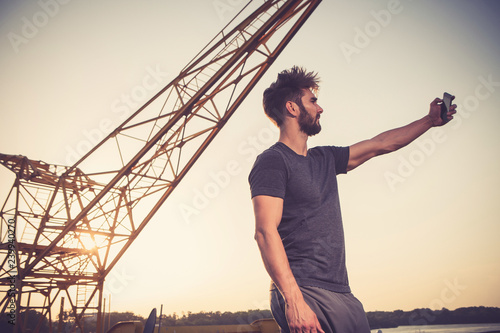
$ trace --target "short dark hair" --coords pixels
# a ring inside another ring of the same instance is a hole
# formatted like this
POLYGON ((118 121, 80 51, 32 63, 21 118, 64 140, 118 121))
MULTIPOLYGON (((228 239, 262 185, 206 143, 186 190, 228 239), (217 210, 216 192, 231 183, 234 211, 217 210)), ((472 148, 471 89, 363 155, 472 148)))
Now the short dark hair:
POLYGON ((266 114, 277 126, 281 126, 284 118, 288 112, 286 108, 286 104, 289 100, 302 106, 303 89, 310 89, 314 92, 318 91, 320 81, 315 72, 307 72, 303 67, 294 66, 290 69, 284 70, 278 74, 277 80, 270 85, 263 93, 263 106, 266 114))

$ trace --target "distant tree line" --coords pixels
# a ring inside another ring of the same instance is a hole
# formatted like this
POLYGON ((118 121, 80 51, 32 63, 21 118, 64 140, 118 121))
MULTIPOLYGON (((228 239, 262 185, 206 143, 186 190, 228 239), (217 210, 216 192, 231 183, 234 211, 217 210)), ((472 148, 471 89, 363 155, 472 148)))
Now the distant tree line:
POLYGON ((376 312, 367 312, 367 315, 371 329, 386 328, 409 325, 427 325, 460 324, 493 323, 500 323, 500 308, 490 307, 475 307, 459 308, 455 310, 449 310, 445 308, 438 310, 432 310, 427 308, 417 309, 410 311, 406 311, 398 310, 390 312, 374 311, 376 312))
POLYGON ((257 320, 269 318, 273 318, 270 310, 247 310, 249 311, 227 312, 203 312, 195 313, 187 312, 187 314, 183 313, 183 315, 179 316, 175 313, 171 315, 162 315, 162 326, 191 326, 214 325, 232 325, 249 324, 257 320))
MULTIPOLYGON (((500 308, 482 307, 470 307, 453 310, 444 309, 438 310, 433 310, 426 308, 409 311, 396 310, 391 312, 381 311, 366 312, 371 329, 386 328, 409 325, 467 324, 482 323, 500 323, 500 308)), ((249 310, 234 312, 203 312, 195 313, 189 312, 178 315, 174 313, 170 315, 163 314, 161 320, 163 326, 193 326, 216 325, 238 325, 249 324, 260 319, 273 318, 270 310, 249 310)), ((109 314, 106 313, 103 319, 106 329, 121 321, 140 321, 145 323, 146 318, 131 312, 113 312, 109 314)), ((26 314, 27 329, 33 330, 41 315, 38 311, 30 310, 26 314)), ((85 320, 84 333, 95 332, 95 316, 90 315, 85 320)), ((74 323, 74 318, 66 311, 63 316, 63 332, 67 332, 74 323)), ((11 333, 13 326, 8 323, 8 318, 1 316, 0 321, 0 332, 11 333)), ((49 332, 49 322, 44 318, 41 327, 41 333, 49 332)), ((52 327, 57 331, 59 319, 52 322, 52 327)))
MULTIPOLYGON (((35 310, 28 310, 22 312, 18 319, 24 323, 25 332, 32 332, 36 330, 38 325, 41 333, 46 333, 50 332, 50 322, 39 312, 35 310)), ((111 313, 105 313, 103 320, 105 331, 120 321, 140 321, 145 323, 146 319, 140 315, 136 315, 131 312, 113 312, 111 313)), ((96 332, 97 314, 86 314, 81 321, 83 325, 83 333, 92 333, 96 332)), ((63 310, 61 324, 61 332, 72 332, 72 329, 75 324, 75 318, 72 312, 63 310)), ((8 322, 8 318, 1 314, 0 319, 0 333, 12 333, 14 326, 8 322)), ((52 332, 59 332, 59 314, 56 319, 52 321, 52 332)))
MULTIPOLYGON (((498 323, 500 323, 500 308, 482 307, 475 307, 459 308, 455 310, 449 310, 445 308, 438 310, 432 310, 427 308, 417 309, 410 311, 406 311, 398 310, 390 312, 374 311, 367 314, 371 329, 386 328, 409 325, 427 325, 450 324, 498 323)), ((162 316, 162 326, 218 325, 249 324, 258 319, 272 318, 272 313, 268 310, 247 310, 249 311, 231 312, 205 312, 193 313, 189 312, 180 316, 175 314, 162 316)))

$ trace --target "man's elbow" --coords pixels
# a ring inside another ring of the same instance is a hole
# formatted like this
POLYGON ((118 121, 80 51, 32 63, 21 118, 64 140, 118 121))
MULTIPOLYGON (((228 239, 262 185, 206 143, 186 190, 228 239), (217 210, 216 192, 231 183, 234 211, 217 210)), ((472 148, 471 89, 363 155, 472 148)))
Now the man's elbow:
POLYGON ((347 172, 351 171, 371 159, 378 156, 393 152, 397 150, 403 146, 392 143, 394 144, 379 144, 371 148, 373 149, 368 150, 361 154, 356 157, 353 156, 349 159, 347 167, 347 172))
POLYGON ((389 153, 394 152, 406 146, 407 144, 396 142, 394 142, 384 146, 379 155, 385 154, 389 153))
POLYGON ((403 147, 402 145, 396 143, 392 143, 381 147, 377 152, 376 154, 377 156, 382 155, 396 151, 403 147))
POLYGON ((372 152, 373 157, 393 152, 405 146, 405 144, 404 143, 397 140, 388 140, 390 139, 384 137, 380 138, 376 137, 371 140, 372 152))
POLYGON ((279 237, 277 230, 272 231, 264 228, 257 228, 254 234, 254 238, 260 248, 271 242, 272 242, 273 237, 279 237))
POLYGON ((254 240, 260 245, 263 241, 264 243, 265 238, 264 231, 259 229, 255 231, 254 236, 254 240))

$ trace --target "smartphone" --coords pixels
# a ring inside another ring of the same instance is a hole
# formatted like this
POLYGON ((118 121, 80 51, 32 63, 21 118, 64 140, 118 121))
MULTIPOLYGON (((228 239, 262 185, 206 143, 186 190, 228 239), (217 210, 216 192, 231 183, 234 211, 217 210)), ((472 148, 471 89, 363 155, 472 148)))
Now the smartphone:
POLYGON ((453 97, 454 96, 446 92, 443 95, 443 102, 441 105, 441 118, 443 122, 443 124, 445 124, 449 121, 447 117, 447 113, 449 112, 453 97))

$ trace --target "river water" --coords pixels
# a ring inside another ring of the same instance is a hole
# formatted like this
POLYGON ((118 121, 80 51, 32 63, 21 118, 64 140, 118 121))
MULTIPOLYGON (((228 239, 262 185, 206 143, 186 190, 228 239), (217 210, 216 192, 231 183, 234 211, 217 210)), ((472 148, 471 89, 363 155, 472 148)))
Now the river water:
POLYGON ((443 325, 435 325, 413 326, 402 326, 395 328, 380 329, 371 330, 372 333, 439 333, 473 333, 496 332, 500 332, 500 323, 496 324, 465 324, 443 325))

